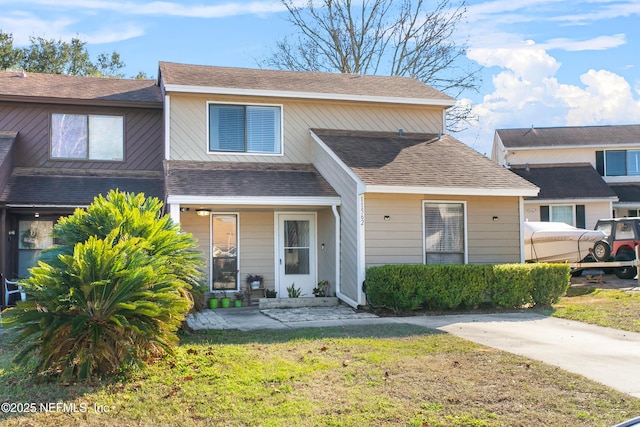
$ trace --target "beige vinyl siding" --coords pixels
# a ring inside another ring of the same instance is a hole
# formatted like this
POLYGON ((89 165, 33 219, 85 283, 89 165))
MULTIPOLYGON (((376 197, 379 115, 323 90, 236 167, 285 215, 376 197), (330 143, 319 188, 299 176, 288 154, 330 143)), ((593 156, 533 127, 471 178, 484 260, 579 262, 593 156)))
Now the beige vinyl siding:
POLYGON ((466 201, 467 217, 466 215, 468 262, 472 264, 520 262, 519 199, 516 197, 457 197, 416 195, 366 194, 365 203, 365 228, 366 266, 396 263, 424 263, 422 201, 446 200, 451 201, 466 201), (384 220, 385 215, 389 215, 389 221, 384 220), (494 216, 498 217, 498 221, 493 221, 494 216))
POLYGON ((585 225, 586 229, 593 229, 599 219, 612 217, 612 202, 590 202, 584 203, 572 201, 563 203, 561 200, 556 203, 539 203, 534 201, 530 202, 525 201, 524 206, 524 217, 525 221, 540 221, 540 206, 559 205, 574 205, 581 204, 585 205, 585 225))
POLYGON ((309 133, 309 128, 322 128, 381 131, 396 131, 401 128, 406 132, 425 132, 436 133, 442 130, 442 112, 440 108, 405 105, 388 105, 377 103, 336 102, 317 100, 305 100, 250 97, 212 96, 182 94, 170 94, 170 159, 192 161, 242 161, 307 163, 311 161, 310 155, 312 143, 309 133), (220 102, 244 104, 283 105, 284 151, 283 155, 214 154, 208 154, 207 127, 207 102, 220 102))
POLYGON ((419 195, 402 195, 368 194, 365 197, 365 233, 366 255, 366 266, 385 264, 423 263, 422 224, 422 203, 423 197, 419 195), (383 216, 389 216, 389 220, 385 221, 383 216))
POLYGON ((330 284, 330 290, 332 294, 335 293, 336 261, 335 232, 335 220, 330 207, 317 211, 317 257, 318 269, 317 267, 318 280, 328 280, 330 284))
POLYGON ((275 289, 274 254, 274 215, 273 211, 249 211, 240 213, 239 261, 240 277, 240 282, 241 286, 246 285, 244 281, 247 274, 262 274, 264 277, 264 284, 266 288, 275 289))
POLYGON ((199 250, 202 251, 202 256, 205 262, 205 266, 203 268, 203 274, 206 278, 207 287, 210 282, 210 263, 211 259, 210 234, 210 221, 209 217, 201 217, 196 215, 195 210, 187 212, 181 212, 180 219, 181 230, 188 233, 191 233, 197 241, 199 250))
POLYGON ((506 162, 512 165, 524 165, 528 163, 532 165, 541 164, 587 163, 590 163, 595 169, 595 152, 599 150, 592 148, 578 148, 556 149, 514 150, 512 151, 507 148, 506 162))
POLYGON ((358 231, 359 227, 358 202, 358 190, 356 181, 332 159, 330 155, 314 142, 314 147, 312 152, 314 165, 341 197, 341 204, 339 208, 340 218, 340 282, 341 292, 353 300, 358 302, 358 231))
POLYGON ((520 254, 520 224, 519 197, 474 197, 467 200, 467 223, 469 264, 519 263, 521 259, 520 254), (496 221, 492 220, 495 215, 496 221))

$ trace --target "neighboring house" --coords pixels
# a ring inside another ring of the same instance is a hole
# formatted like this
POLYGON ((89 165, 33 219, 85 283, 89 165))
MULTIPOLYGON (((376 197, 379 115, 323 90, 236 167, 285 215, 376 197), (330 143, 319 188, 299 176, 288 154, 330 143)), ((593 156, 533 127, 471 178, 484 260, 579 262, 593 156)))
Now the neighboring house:
POLYGON ((599 218, 637 216, 640 208, 640 125, 621 125, 617 126, 593 126, 546 128, 500 129, 495 132, 492 159, 500 165, 508 167, 514 172, 540 187, 540 195, 525 201, 525 219, 533 221, 562 221, 581 228, 592 229, 599 218))
POLYGON ((60 216, 72 213, 75 208, 89 205, 95 196, 116 188, 122 191, 139 192, 164 199, 162 99, 161 92, 155 81, 113 79, 0 71, 0 237, 0 273, 9 279, 25 276, 41 250, 52 245, 51 229, 60 216))
POLYGON ((524 197, 536 197, 539 188, 445 134, 444 111, 455 103, 453 99, 412 78, 261 70, 190 65, 160 62, 158 81, 164 97, 166 200, 171 216, 198 239, 208 261, 208 279, 212 291, 242 290, 247 273, 264 274, 266 287, 277 290, 279 297, 287 297, 286 288, 293 284, 309 297, 319 280, 328 280, 337 297, 353 306, 366 304, 363 285, 366 267, 388 263, 498 263, 523 261, 522 225, 524 197))

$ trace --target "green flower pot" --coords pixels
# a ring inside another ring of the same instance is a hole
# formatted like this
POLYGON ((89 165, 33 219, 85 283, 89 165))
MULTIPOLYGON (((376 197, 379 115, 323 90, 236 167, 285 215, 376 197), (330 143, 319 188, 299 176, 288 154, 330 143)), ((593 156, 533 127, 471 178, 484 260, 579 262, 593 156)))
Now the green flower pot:
POLYGON ((221 300, 221 304, 222 308, 229 308, 231 303, 231 299, 229 298, 222 298, 221 300))
POLYGON ((242 300, 237 299, 235 300, 234 301, 234 306, 237 307, 242 307, 242 300))
POLYGON ((216 298, 211 298, 209 301, 209 307, 210 309, 214 309, 218 308, 219 302, 220 301, 216 298))

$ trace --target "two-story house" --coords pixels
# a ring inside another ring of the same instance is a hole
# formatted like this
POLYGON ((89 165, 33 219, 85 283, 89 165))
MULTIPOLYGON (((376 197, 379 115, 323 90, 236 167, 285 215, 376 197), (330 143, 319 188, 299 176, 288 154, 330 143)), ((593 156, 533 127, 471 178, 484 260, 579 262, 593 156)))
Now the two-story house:
POLYGON ((211 291, 231 291, 242 288, 244 278, 248 273, 263 274, 266 286, 284 297, 292 284, 308 297, 319 280, 329 280, 333 293, 352 306, 365 304, 364 277, 367 266, 389 263, 490 263, 521 262, 523 258, 522 228, 524 198, 537 196, 538 188, 445 134, 445 110, 453 105, 455 100, 412 78, 244 69, 160 62, 158 79, 164 98, 166 202, 173 219, 198 238, 208 262, 207 273, 211 291))
POLYGON ((640 208, 640 125, 619 125, 615 126, 598 126, 508 129, 496 129, 491 158, 500 165, 508 167, 514 172, 533 183, 540 188, 539 196, 525 200, 525 219, 533 221, 560 221, 582 228, 592 229, 599 218, 637 216, 640 208))
POLYGON ((142 192, 164 199, 163 154, 163 106, 161 92, 154 80, 129 80, 23 73, 0 70, 0 273, 9 279, 25 276, 41 250, 52 245, 51 230, 57 219, 91 203, 95 196, 116 188, 128 192, 142 192))

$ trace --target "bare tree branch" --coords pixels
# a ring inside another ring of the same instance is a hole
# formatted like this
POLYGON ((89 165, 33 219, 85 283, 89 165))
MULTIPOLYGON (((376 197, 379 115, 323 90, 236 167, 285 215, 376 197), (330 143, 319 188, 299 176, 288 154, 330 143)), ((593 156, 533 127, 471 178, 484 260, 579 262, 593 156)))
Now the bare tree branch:
MULTIPOLYGON (((459 97, 463 92, 477 91, 480 83, 479 68, 472 68, 466 57, 466 42, 455 39, 457 29, 464 20, 467 0, 328 0, 307 0, 306 6, 298 6, 299 2, 294 0, 280 0, 289 12, 288 19, 297 32, 297 37, 285 38, 277 42, 271 55, 260 61, 261 65, 272 68, 305 71, 322 71, 407 76, 415 78, 454 97, 459 97)), ((447 120, 449 130, 462 130, 467 119, 472 119, 469 104, 449 110, 447 120)))

